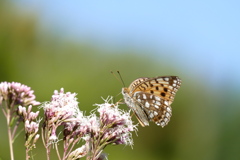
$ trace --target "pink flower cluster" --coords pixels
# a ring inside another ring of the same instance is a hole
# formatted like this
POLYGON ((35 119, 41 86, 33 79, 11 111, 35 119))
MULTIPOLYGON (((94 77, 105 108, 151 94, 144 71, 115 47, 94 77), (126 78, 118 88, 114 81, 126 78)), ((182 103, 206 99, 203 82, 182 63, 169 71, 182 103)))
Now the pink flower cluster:
POLYGON ((78 106, 77 98, 75 96, 77 95, 74 93, 69 93, 71 92, 64 93, 64 89, 63 88, 59 91, 61 92, 55 91, 54 90, 54 94, 52 97, 51 101, 46 103, 41 106, 43 108, 45 117, 44 124, 44 129, 46 129, 50 132, 50 137, 47 137, 52 141, 56 141, 57 139, 56 133, 56 129, 60 126, 68 122, 73 120, 80 114, 81 114, 79 109, 78 106))
POLYGON ((7 120, 8 130, 9 142, 11 157, 12 160, 13 158, 13 147, 12 147, 14 140, 16 137, 17 130, 21 122, 24 122, 25 136, 25 140, 26 156, 27 160, 29 157, 28 152, 34 148, 36 143, 40 136, 41 135, 37 134, 39 129, 39 122, 35 122, 35 121, 39 114, 39 111, 35 112, 32 112, 32 105, 38 105, 41 103, 36 101, 35 102, 35 98, 34 91, 29 87, 20 83, 14 82, 4 82, 0 83, 0 105, 2 108, 3 113, 7 120), (28 109, 25 108, 28 106, 28 109))
POLYGON ((101 115, 97 118, 96 114, 92 114, 89 118, 90 128, 90 133, 86 139, 86 145, 88 145, 88 148, 91 148, 91 158, 95 157, 96 158, 102 157, 102 158, 107 156, 102 152, 104 148, 108 145, 114 144, 116 145, 120 144, 129 145, 133 145, 132 136, 131 132, 136 131, 136 125, 133 125, 130 114, 129 112, 123 112, 125 111, 119 109, 117 105, 108 103, 109 100, 106 100, 104 104, 97 104, 98 107, 97 112, 101 115))
POLYGON ((1 83, 0 84, 0 105, 1 105, 3 100, 7 101, 11 104, 9 105, 20 105, 24 106, 31 105, 39 105, 40 103, 34 100, 36 99, 35 95, 33 94, 34 92, 31 88, 27 86, 17 82, 3 82, 1 83))
POLYGON ((28 106, 28 109, 26 109, 26 107, 19 106, 18 108, 18 112, 17 113, 23 117, 23 121, 27 121, 27 120, 31 122, 31 121, 36 120, 37 116, 39 115, 39 111, 35 112, 32 112, 32 105, 28 106))
MULTIPOLYGON (((102 160, 107 159, 107 155, 103 151, 106 146, 112 144, 116 145, 120 144, 129 145, 133 145, 132 136, 131 132, 136 131, 136 125, 133 125, 131 118, 130 113, 119 109, 117 104, 109 103, 110 99, 105 100, 104 104, 97 104, 97 108, 88 116, 83 115, 78 106, 78 102, 76 97, 76 93, 64 92, 63 88, 59 91, 55 90, 50 101, 42 104, 39 108, 42 108, 44 112, 44 118, 42 128, 42 138, 47 155, 47 159, 50 159, 50 151, 54 145, 59 159, 67 159, 76 160, 81 158, 87 156, 87 159, 98 160, 102 160), (59 140, 58 136, 63 136, 62 140, 63 142, 63 152, 61 156, 58 150, 59 140), (77 147, 78 144, 82 144, 81 146, 77 147), (62 131, 60 130, 62 125, 62 131)), ((30 158, 29 153, 35 145, 40 136, 38 133, 40 120, 36 120, 39 114, 39 111, 35 112, 32 111, 32 106, 41 104, 35 100, 34 92, 30 87, 14 82, 2 82, 0 85, 0 105, 7 120, 10 140, 9 141, 11 153, 11 157, 13 157, 13 151, 12 144, 18 127, 20 122, 24 122, 25 136, 26 159, 30 158), (15 124, 12 130, 12 124, 15 124)))
POLYGON ((101 104, 99 106, 98 111, 100 115, 100 119, 102 126, 102 128, 106 128, 104 138, 105 136, 108 140, 107 141, 108 143, 119 144, 131 145, 133 144, 132 140, 131 133, 132 132, 136 130, 136 125, 133 125, 133 123, 131 119, 130 112, 123 112, 125 111, 119 109, 117 105, 111 104, 107 103, 101 104))
POLYGON ((34 148, 36 143, 40 136, 41 135, 37 134, 39 129, 39 125, 40 121, 35 122, 39 114, 39 111, 35 112, 32 112, 32 105, 28 106, 28 109, 26 109, 26 107, 19 106, 17 111, 17 115, 20 117, 18 118, 24 122, 24 126, 26 139, 25 146, 28 151, 29 151, 33 148, 34 148))
POLYGON ((63 88, 59 91, 61 92, 55 91, 51 101, 46 103, 42 105, 44 112, 45 118, 43 127, 44 131, 45 146, 48 150, 51 144, 55 144, 59 142, 56 131, 59 126, 64 126, 63 135, 64 153, 63 158, 69 159, 77 159, 88 155, 88 159, 96 159, 100 157, 107 157, 103 152, 102 154, 104 148, 108 145, 113 144, 120 144, 131 145, 133 144, 131 132, 136 131, 136 126, 132 124, 130 113, 119 109, 117 105, 108 103, 109 99, 103 104, 97 104, 98 108, 89 116, 84 116, 82 112, 78 109, 78 104, 75 93, 69 93, 71 92, 64 93, 63 88), (85 144, 74 150, 72 150, 81 140, 85 140, 85 144))

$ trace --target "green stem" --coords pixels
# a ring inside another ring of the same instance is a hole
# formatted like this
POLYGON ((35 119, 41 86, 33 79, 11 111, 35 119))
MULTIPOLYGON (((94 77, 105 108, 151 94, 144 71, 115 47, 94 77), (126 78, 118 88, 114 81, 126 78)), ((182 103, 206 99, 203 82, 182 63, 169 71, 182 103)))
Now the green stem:
MULTIPOLYGON (((18 136, 15 137, 16 132, 18 127, 20 123, 20 119, 18 119, 13 129, 12 135, 13 143, 14 141, 17 137, 18 136)), ((20 133, 19 132, 19 134, 20 134, 20 133)))
POLYGON ((8 132, 9 143, 10 151, 11 160, 14 160, 13 147, 12 135, 11 131, 11 127, 10 122, 11 124, 11 114, 10 116, 11 112, 10 114, 11 110, 9 109, 7 109, 7 118, 8 132))

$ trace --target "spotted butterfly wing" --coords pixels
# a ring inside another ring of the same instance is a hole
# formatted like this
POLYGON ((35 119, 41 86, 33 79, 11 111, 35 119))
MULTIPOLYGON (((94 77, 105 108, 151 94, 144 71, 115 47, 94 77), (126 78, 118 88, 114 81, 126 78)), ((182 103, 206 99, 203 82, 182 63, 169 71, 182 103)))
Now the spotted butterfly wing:
POLYGON ((122 92, 125 102, 130 109, 132 109, 138 120, 143 127, 149 125, 149 121, 152 121, 159 125, 163 127, 169 123, 172 112, 171 105, 174 99, 174 97, 181 84, 181 80, 176 76, 160 76, 162 77, 150 78, 139 78, 132 82, 128 88, 122 88, 122 92))

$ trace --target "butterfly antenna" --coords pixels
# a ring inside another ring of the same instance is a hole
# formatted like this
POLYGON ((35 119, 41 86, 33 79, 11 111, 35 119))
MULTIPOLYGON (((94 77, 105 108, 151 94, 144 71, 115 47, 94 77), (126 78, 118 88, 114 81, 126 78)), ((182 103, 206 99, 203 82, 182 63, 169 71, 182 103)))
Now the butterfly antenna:
POLYGON ((113 71, 111 71, 111 74, 113 74, 114 77, 123 84, 123 86, 125 87, 124 81, 123 81, 122 77, 119 71, 117 71, 118 74, 119 75, 119 77, 118 76, 116 76, 116 74, 113 71), (120 77, 120 78, 119 78, 120 77))
POLYGON ((116 79, 122 83, 121 81, 112 70, 111 73, 116 79))
POLYGON ((120 73, 120 71, 117 71, 118 74, 123 85, 125 88, 125 84, 120 73))

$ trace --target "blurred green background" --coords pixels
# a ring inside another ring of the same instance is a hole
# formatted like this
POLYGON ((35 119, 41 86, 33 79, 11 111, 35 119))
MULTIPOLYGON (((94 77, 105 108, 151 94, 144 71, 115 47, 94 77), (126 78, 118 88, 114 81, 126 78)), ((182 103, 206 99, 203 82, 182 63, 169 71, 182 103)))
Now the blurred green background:
MULTIPOLYGON (((104 151, 109 154, 109 159, 120 160, 124 159, 153 160, 157 159, 170 160, 223 160, 227 159, 236 160, 240 160, 240 120, 239 81, 235 77, 239 76, 239 71, 232 62, 228 61, 237 72, 234 74, 222 74, 224 78, 215 83, 208 83, 215 81, 208 77, 215 74, 210 68, 206 70, 206 74, 190 67, 186 71, 184 63, 188 63, 192 56, 181 55, 181 51, 169 48, 154 53, 151 50, 128 46, 122 47, 99 46, 88 40, 79 40, 68 38, 64 39, 59 32, 52 33, 50 30, 40 30, 41 23, 38 18, 39 14, 33 12, 29 13, 18 7, 14 2, 4 1, 0 1, 0 81, 13 81, 28 85, 34 90, 38 101, 42 102, 50 100, 54 90, 58 90, 62 87, 67 91, 79 93, 77 96, 80 103, 80 109, 88 113, 94 108, 93 104, 103 102, 101 97, 105 98, 109 95, 115 96, 121 91, 122 85, 113 76, 110 71, 120 71, 126 84, 130 84, 135 79, 139 77, 151 77, 165 75, 178 75, 182 80, 182 85, 176 96, 175 100, 172 106, 173 110, 173 115, 170 122, 165 128, 161 128, 152 123, 149 127, 139 127, 137 134, 133 134, 134 144, 133 148, 122 146, 109 146, 104 151)), ((10 160, 7 138, 6 120, 1 112, 0 114, 0 123, 1 127, 0 138, 0 159, 5 160, 10 160)), ((20 160, 25 159, 24 140, 24 136, 22 133, 14 145, 15 155, 15 159, 20 160)), ((40 160, 44 159, 45 153, 40 139, 37 147, 33 152, 35 160, 40 160)), ((202 61, 199 69, 205 66, 212 61, 207 62, 202 61)), ((197 59, 192 59, 190 66, 195 63, 199 63, 197 59)), ((52 151, 52 159, 57 159, 55 155, 55 151, 52 151)), ((117 100, 122 98, 122 96, 116 96, 117 100)), ((122 108, 127 109, 126 105, 121 105, 122 108)), ((234 72, 229 70, 230 73, 234 72)))

